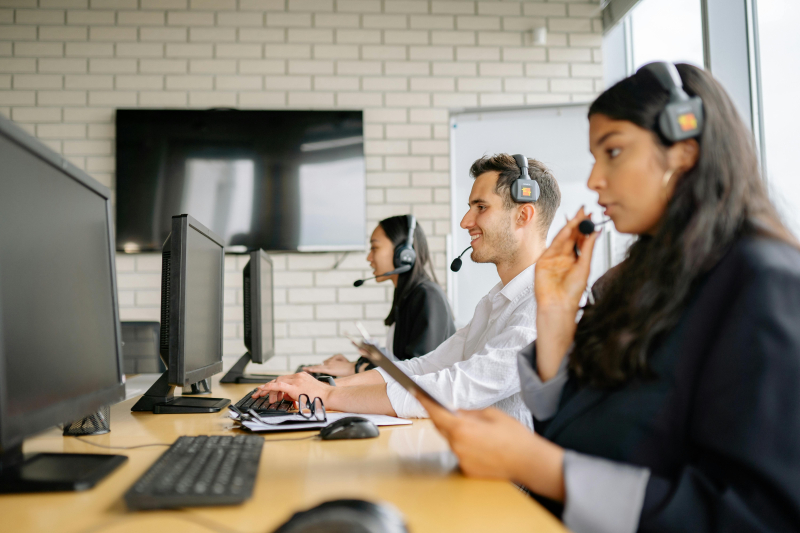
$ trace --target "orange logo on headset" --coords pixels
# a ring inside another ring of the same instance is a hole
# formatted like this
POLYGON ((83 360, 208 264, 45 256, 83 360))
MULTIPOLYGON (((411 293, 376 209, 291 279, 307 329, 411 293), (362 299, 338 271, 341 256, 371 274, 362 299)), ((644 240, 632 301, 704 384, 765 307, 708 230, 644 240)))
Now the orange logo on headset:
POLYGON ((696 129, 698 124, 696 116, 692 112, 679 115, 678 120, 679 126, 683 132, 690 131, 696 129))
POLYGON ((522 196, 525 196, 530 197, 531 195, 531 188, 529 187, 522 187, 522 196))

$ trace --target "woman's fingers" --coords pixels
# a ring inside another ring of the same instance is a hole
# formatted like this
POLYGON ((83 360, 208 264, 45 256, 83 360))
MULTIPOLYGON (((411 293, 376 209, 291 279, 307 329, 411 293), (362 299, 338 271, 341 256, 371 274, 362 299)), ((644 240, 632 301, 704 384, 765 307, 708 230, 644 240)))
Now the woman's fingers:
POLYGON ((579 248, 581 253, 577 261, 577 264, 588 272, 588 270, 591 266, 591 261, 593 253, 594 245, 602 231, 602 228, 600 231, 596 231, 589 235, 584 237, 579 244, 579 248))
POLYGON ((577 229, 580 222, 586 218, 583 207, 581 207, 572 219, 568 219, 564 227, 559 231, 548 249, 552 253, 571 253, 575 242, 579 234, 577 229))
POLYGON ((458 417, 454 415, 434 402, 421 395, 420 394, 417 398, 426 410, 430 418, 442 434, 449 440, 453 429, 458 423, 458 417))

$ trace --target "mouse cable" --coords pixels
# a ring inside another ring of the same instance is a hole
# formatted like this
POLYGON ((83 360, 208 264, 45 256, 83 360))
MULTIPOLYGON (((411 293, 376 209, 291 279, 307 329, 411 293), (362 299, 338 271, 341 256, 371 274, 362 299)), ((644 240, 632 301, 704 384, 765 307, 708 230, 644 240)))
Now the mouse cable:
POLYGON ((96 443, 86 440, 82 438, 84 436, 75 436, 79 441, 98 447, 108 449, 112 449, 127 450, 140 448, 162 446, 171 446, 171 443, 157 443, 141 445, 132 446, 128 447, 120 446, 109 446, 96 443))

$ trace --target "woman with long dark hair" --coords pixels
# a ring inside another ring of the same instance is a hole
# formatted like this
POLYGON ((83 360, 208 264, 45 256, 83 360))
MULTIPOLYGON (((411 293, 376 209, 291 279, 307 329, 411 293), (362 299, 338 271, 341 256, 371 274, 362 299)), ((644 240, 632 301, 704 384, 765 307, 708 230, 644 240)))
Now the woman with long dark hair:
POLYGON ((526 487, 574 531, 797 531, 800 524, 800 250, 768 199, 751 137, 724 90, 706 71, 687 65, 677 65, 681 85, 689 97, 701 97, 704 116, 678 117, 677 127, 701 130, 687 140, 669 140, 661 117, 675 96, 655 74, 671 71, 672 65, 646 66, 600 95, 590 108, 590 147, 596 161, 588 181, 618 231, 638 235, 624 261, 599 280, 576 325, 597 234, 583 236, 577 226, 586 217, 581 209, 537 262, 535 280, 538 340, 519 355, 522 390, 535 419, 535 434, 500 412, 489 410, 451 415, 427 403, 426 408, 461 460, 461 468, 469 475, 508 479, 526 487))
MULTIPOLYGON (((416 259, 411 270, 405 273, 388 276, 379 275, 395 269, 394 262, 395 250, 408 241, 411 215, 400 215, 381 220, 370 237, 370 252, 367 258, 378 283, 391 280, 395 287, 391 309, 384 322, 388 329, 386 347, 387 353, 397 360, 406 360, 429 353, 456 332, 447 298, 437 282, 431 263, 431 257, 424 232, 418 224, 414 224, 413 248, 416 254, 416 259)), ((336 354, 321 365, 305 367, 305 371, 325 373, 338 377, 349 376, 375 367, 364 358, 353 363, 341 354, 336 354)))

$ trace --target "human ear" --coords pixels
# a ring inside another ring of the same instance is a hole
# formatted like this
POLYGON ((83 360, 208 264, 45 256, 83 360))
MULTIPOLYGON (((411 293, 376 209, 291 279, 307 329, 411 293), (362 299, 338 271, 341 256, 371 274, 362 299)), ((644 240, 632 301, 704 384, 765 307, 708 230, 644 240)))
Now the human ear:
POLYGON ((670 169, 674 169, 684 173, 695 166, 699 157, 699 145, 696 139, 689 139, 675 143, 669 148, 667 156, 668 160, 668 165, 670 169))
POLYGON ((526 203, 521 205, 518 209, 517 219, 516 221, 519 226, 525 226, 534 219, 535 213, 535 209, 533 205, 529 203, 526 203))

